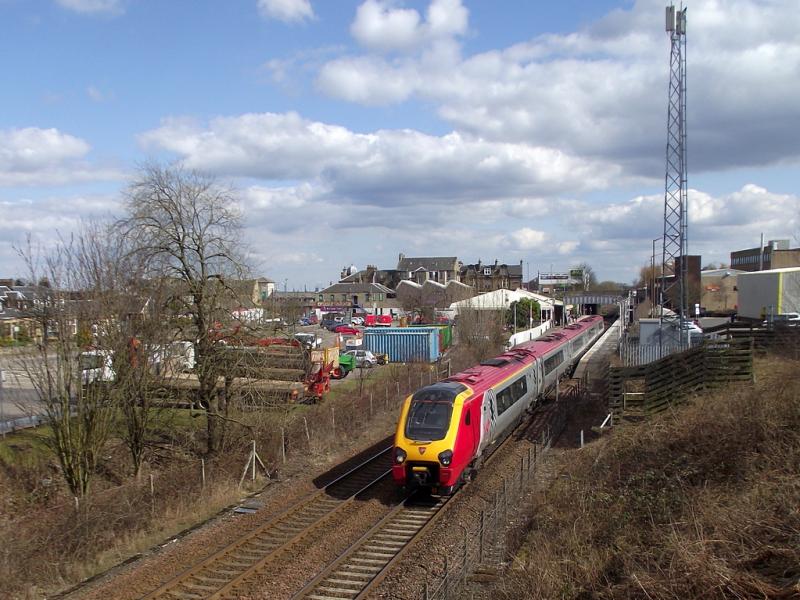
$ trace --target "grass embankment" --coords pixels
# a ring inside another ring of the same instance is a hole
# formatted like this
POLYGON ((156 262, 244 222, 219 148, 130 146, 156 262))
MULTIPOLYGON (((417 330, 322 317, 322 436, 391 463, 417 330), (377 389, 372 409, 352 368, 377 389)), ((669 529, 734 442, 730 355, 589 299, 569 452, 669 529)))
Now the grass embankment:
POLYGON ((205 460, 206 483, 203 487, 200 474, 206 420, 200 413, 177 409, 157 409, 140 479, 132 478, 128 452, 122 438, 122 423, 117 423, 104 451, 91 485, 91 494, 77 506, 64 484, 56 459, 44 444, 47 428, 20 431, 0 441, 0 581, 0 597, 39 598, 105 569, 187 527, 205 519, 240 498, 247 488, 239 489, 239 479, 255 438, 260 456, 278 480, 312 476, 390 432, 396 422, 399 400, 420 380, 427 382, 428 369, 420 366, 392 365, 366 371, 362 382, 353 375, 337 384, 321 405, 295 405, 257 410, 233 407, 225 447, 215 458, 205 460))
POLYGON ((560 476, 546 491, 533 497, 530 524, 518 560, 504 583, 503 598, 800 598, 800 385, 797 362, 775 360, 757 362, 756 386, 735 386, 695 401, 640 424, 616 429, 612 436, 579 451, 570 451, 561 457, 560 476))

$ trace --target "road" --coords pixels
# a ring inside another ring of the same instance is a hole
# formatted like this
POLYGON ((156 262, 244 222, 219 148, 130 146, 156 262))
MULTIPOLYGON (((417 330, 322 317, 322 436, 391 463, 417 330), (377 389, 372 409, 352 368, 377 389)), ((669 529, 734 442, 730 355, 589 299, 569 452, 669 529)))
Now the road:
POLYGON ((4 352, 0 353, 0 369, 5 377, 0 390, 0 421, 39 414, 41 414, 42 409, 32 382, 27 375, 25 365, 36 369, 41 362, 41 357, 34 354, 27 354, 4 352))

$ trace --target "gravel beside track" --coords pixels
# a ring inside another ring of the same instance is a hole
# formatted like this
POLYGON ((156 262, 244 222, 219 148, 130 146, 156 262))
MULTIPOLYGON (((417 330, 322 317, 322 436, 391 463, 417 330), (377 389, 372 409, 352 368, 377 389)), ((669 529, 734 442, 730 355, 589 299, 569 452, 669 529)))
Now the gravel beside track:
POLYGON ((222 516, 210 520, 200 527, 179 538, 168 539, 161 545, 150 549, 139 559, 110 570, 95 580, 63 596, 71 600, 104 600, 111 598, 122 600, 131 600, 140 598, 206 557, 223 548, 274 518, 278 514, 328 483, 360 462, 378 448, 386 445, 390 439, 382 436, 380 440, 368 448, 350 457, 345 461, 311 480, 300 468, 296 474, 279 481, 274 481, 253 499, 263 504, 263 508, 252 514, 236 514, 226 510, 222 516))

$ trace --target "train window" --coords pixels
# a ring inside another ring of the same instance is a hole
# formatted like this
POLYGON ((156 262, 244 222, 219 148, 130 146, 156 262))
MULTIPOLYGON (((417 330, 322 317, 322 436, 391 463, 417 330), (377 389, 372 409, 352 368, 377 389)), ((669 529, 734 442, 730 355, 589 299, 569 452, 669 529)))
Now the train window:
POLYGON ((560 365, 563 360, 563 351, 559 351, 559 352, 551 356, 544 361, 544 366, 545 374, 549 374, 551 372, 560 365))
POLYGON ((507 387, 496 394, 496 402, 498 411, 498 415, 501 414, 507 410, 527 393, 527 382, 525 376, 522 376, 507 387))
POLYGON ((443 439, 448 432, 454 399, 457 395, 467 389, 464 385, 454 382, 441 382, 418 390, 412 397, 406 423, 405 434, 407 438, 419 441, 430 441, 443 439))
POLYGON ((445 437, 449 428, 449 423, 452 410, 452 404, 448 402, 422 401, 412 401, 406 424, 406 437, 413 440, 424 441, 440 440, 445 437))

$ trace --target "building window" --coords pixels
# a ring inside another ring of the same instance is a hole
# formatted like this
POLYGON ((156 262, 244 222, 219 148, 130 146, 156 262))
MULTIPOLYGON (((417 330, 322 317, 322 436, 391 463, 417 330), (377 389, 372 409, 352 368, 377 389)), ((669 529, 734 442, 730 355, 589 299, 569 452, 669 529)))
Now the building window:
POLYGON ((489 267, 487 267, 483 269, 483 274, 486 276, 490 276, 491 274, 491 268, 489 267))
POLYGON ((365 302, 367 302, 371 301, 371 293, 367 292, 366 294, 365 292, 365 302))

